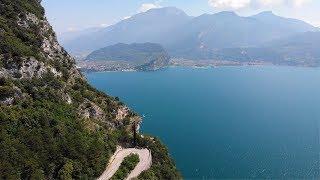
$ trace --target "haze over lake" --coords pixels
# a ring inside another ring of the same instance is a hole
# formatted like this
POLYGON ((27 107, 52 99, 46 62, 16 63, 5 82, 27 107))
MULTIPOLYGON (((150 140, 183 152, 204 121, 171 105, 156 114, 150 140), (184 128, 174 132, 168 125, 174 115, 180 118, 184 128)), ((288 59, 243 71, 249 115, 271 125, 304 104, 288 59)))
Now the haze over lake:
POLYGON ((143 133, 148 133, 158 136, 168 147, 184 177, 188 179, 193 178, 315 178, 320 176, 319 169, 320 165, 319 156, 320 148, 319 144, 320 98, 320 68, 306 68, 266 66, 264 67, 223 67, 207 69, 177 68, 171 68, 154 72, 108 72, 90 73, 86 75, 91 84, 98 89, 118 97, 138 113, 145 116, 141 129, 143 133))

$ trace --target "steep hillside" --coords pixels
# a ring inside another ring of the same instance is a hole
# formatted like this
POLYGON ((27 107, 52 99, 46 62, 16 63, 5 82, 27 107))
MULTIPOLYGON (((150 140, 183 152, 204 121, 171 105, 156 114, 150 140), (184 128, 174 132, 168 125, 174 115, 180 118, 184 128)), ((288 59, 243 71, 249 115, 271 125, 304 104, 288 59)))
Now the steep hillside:
POLYGON ((280 17, 270 12, 265 12, 249 17, 242 17, 233 12, 222 12, 214 14, 206 14, 196 17, 190 17, 180 10, 175 8, 162 8, 158 9, 153 9, 146 12, 138 14, 128 19, 122 21, 114 25, 94 33, 90 33, 67 42, 65 47, 73 53, 80 54, 83 52, 89 52, 110 45, 118 43, 142 43, 149 42, 161 44, 168 52, 171 57, 193 59, 210 59, 214 57, 215 51, 227 48, 240 48, 255 47, 270 41, 288 37, 300 33, 320 30, 311 25, 302 21, 294 19, 280 17))
POLYGON ((212 59, 216 50, 227 48, 241 48, 258 46, 266 42, 290 36, 298 33, 318 30, 316 28, 304 22, 298 20, 283 18, 275 15, 270 12, 265 12, 255 16, 249 17, 243 17, 239 16, 233 12, 222 12, 214 14, 205 14, 193 19, 172 33, 175 38, 168 38, 175 40, 165 45, 172 57, 182 57, 192 59, 212 59))
POLYGON ((150 43, 146 43, 138 44, 140 43, 128 44, 124 44, 120 43, 115 45, 109 46, 95 51, 88 55, 86 59, 87 60, 95 62, 95 61, 106 62, 104 61, 117 62, 124 62, 130 65, 133 69, 142 70, 156 70, 165 67, 169 65, 170 58, 168 54, 159 44, 150 43))
MULTIPOLYGON (((134 123, 140 123, 140 118, 116 98, 106 95, 90 86, 80 72, 76 69, 74 60, 57 42, 55 34, 44 16, 44 10, 41 6, 40 0, 0 0, 0 150, 0 179, 91 179, 99 176, 105 168, 110 156, 114 151, 117 145, 130 146, 132 142, 132 136, 130 132, 134 123)), ((181 178, 164 146, 158 141, 149 137, 143 138, 139 137, 138 145, 151 149, 154 148, 152 155, 159 158, 153 161, 152 167, 147 173, 158 179, 162 178, 164 174, 169 174, 171 179, 181 178), (166 167, 159 170, 154 168, 160 164, 166 167)))
POLYGON ((286 18, 279 16, 275 15, 273 12, 269 11, 265 11, 253 16, 250 17, 257 20, 258 20, 270 27, 277 27, 270 33, 273 33, 275 37, 276 36, 282 37, 283 36, 280 34, 287 33, 288 36, 298 33, 302 33, 308 31, 319 31, 319 28, 314 27, 311 25, 301 20, 299 20, 291 18, 286 18))
POLYGON ((285 38, 280 39, 268 42, 260 46, 244 48, 225 48, 219 49, 204 53, 204 51, 202 55, 206 54, 208 58, 209 57, 216 60, 222 60, 240 62, 252 62, 256 61, 261 62, 270 63, 278 65, 308 66, 316 67, 320 66, 320 54, 318 48, 320 45, 320 32, 308 32, 306 33, 302 33, 285 38))
POLYGON ((319 50, 320 44, 320 32, 309 32, 305 33, 302 33, 285 38, 273 41, 266 44, 263 46, 273 50, 275 52, 281 55, 282 59, 281 63, 288 64, 296 65, 315 66, 320 66, 320 54, 319 50))

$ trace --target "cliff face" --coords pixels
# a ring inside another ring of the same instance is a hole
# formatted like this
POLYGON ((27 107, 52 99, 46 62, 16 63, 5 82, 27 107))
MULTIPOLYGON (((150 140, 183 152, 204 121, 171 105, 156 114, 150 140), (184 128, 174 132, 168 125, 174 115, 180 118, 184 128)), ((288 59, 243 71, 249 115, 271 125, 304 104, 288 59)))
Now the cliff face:
MULTIPOLYGON (((76 68, 74 59, 58 44, 55 34, 44 16, 44 10, 41 6, 40 0, 0 0, 0 150, 0 178, 27 179, 31 178, 46 179, 90 178, 98 177, 105 167, 109 157, 118 144, 131 145, 131 135, 129 130, 133 122, 140 122, 140 118, 117 99, 100 92, 90 86, 82 75, 76 68)), ((152 141, 148 138, 142 138, 140 143, 150 147, 158 141, 152 141)), ((177 174, 173 164, 165 151, 163 156, 169 159, 171 169, 177 174)))
MULTIPOLYGON (((1 0, 1 24, 0 28, 1 50, 1 58, 0 77, 4 80, 12 80, 11 84, 7 82, 6 87, 20 93, 24 99, 32 98, 32 95, 43 91, 45 96, 51 95, 56 100, 65 103, 73 105, 78 108, 80 117, 88 118, 88 117, 110 122, 115 119, 118 109, 122 108, 122 104, 114 99, 96 91, 87 84, 84 78, 76 68, 74 59, 58 44, 56 37, 51 27, 44 16, 44 11, 37 0, 29 1, 25 0, 21 1, 1 0), (15 82, 27 82, 33 86, 30 90, 15 82), (49 82, 35 83, 33 82, 40 79, 49 79, 49 82)), ((15 99, 19 102, 22 98, 18 97, 16 93, 11 94, 13 95, 2 96, 0 102, 5 102, 10 105, 15 105, 13 100, 10 104, 8 99, 15 99)), ((115 125, 122 122, 119 119, 111 125, 115 125)))

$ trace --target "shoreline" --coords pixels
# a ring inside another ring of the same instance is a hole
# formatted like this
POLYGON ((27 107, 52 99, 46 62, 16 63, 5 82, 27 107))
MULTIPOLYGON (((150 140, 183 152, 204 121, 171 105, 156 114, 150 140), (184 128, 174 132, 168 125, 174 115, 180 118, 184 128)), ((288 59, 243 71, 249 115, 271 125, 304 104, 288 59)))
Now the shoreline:
POLYGON ((245 68, 250 67, 279 67, 298 68, 315 69, 319 69, 320 67, 320 66, 301 66, 285 65, 267 64, 253 65, 249 65, 244 64, 240 65, 227 65, 209 66, 190 66, 172 65, 156 70, 152 71, 148 71, 130 70, 113 70, 115 71, 109 70, 100 70, 102 71, 96 70, 84 70, 81 68, 77 68, 83 73, 89 74, 94 73, 123 73, 142 72, 155 72, 167 69, 181 68, 192 69, 201 69, 205 70, 222 68, 233 67, 241 67, 245 68))

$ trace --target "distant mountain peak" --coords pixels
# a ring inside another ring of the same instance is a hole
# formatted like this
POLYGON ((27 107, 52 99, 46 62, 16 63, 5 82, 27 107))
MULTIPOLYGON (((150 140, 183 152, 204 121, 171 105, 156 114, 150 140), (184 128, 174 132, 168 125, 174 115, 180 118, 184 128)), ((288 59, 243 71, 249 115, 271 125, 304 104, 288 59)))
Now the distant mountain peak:
POLYGON ((197 17, 194 18, 197 19, 204 19, 202 18, 206 19, 209 18, 209 19, 213 18, 232 19, 241 17, 234 12, 232 11, 222 11, 214 14, 210 14, 206 13, 201 15, 197 17))
POLYGON ((235 12, 231 11, 223 11, 219 12, 213 15, 224 16, 238 16, 235 12))
POLYGON ((188 16, 184 11, 175 7, 173 7, 169 6, 171 7, 167 7, 157 8, 151 9, 144 13, 147 13, 145 14, 153 13, 162 14, 177 15, 181 15, 188 16))
POLYGON ((274 11, 264 11, 259 13, 261 15, 276 15, 272 12, 274 11))
POLYGON ((257 14, 252 16, 253 17, 281 17, 275 14, 271 11, 264 11, 262 12, 261 12, 257 14))

